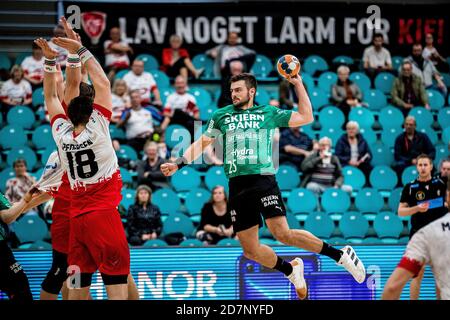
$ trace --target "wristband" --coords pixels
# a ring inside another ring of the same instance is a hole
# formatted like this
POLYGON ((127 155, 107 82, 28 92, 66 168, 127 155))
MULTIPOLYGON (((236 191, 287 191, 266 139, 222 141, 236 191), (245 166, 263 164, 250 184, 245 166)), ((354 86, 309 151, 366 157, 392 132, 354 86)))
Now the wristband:
POLYGON ((70 67, 71 68, 76 68, 81 67, 81 60, 78 54, 68 54, 68 56, 66 66, 70 67))
POLYGON ((56 73, 57 71, 56 62, 56 58, 52 59, 49 59, 45 58, 44 63, 44 71, 47 72, 52 73, 56 73))
POLYGON ((78 49, 77 53, 81 60, 81 63, 85 64, 87 61, 88 60, 93 57, 92 53, 90 53, 90 51, 85 47, 83 46, 78 49))
POLYGON ((184 157, 180 157, 176 159, 174 163, 177 164, 178 168, 178 169, 182 169, 184 166, 188 165, 188 160, 184 157))

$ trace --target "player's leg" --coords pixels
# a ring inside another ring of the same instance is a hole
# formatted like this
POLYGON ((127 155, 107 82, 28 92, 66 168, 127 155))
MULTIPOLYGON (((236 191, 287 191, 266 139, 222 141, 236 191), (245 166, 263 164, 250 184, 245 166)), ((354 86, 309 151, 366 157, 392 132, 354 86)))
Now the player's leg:
POLYGON ((424 274, 425 270, 425 266, 424 266, 416 277, 411 280, 410 287, 410 300, 418 300, 420 295, 421 284, 424 274))
POLYGON ((140 299, 138 290, 135 282, 133 277, 130 272, 127 279, 128 283, 128 300, 138 300, 140 299))
POLYGON ((41 285, 40 300, 57 300, 60 292, 67 277, 67 267, 68 269, 67 255, 61 252, 53 250, 53 258, 52 265, 44 280, 41 285))
POLYGON ((408 281, 412 278, 414 274, 410 271, 403 268, 399 268, 397 267, 392 274, 388 280, 385 286, 382 296, 382 300, 398 300, 400 297, 402 291, 408 281))
POLYGON ((102 278, 105 285, 108 298, 108 300, 128 300, 128 275, 109 275, 101 273, 102 278))

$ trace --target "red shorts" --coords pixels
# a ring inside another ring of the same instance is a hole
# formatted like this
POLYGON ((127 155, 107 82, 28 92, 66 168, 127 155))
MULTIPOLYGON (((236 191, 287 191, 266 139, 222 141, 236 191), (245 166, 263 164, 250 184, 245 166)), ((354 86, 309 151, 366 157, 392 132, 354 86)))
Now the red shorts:
POLYGON ((105 210, 99 210, 74 217, 70 219, 70 231, 69 254, 68 259, 69 265, 75 265, 79 267, 81 273, 93 273, 98 270, 102 273, 108 275, 128 275, 130 272, 130 252, 122 222, 118 212, 116 208, 105 210))
POLYGON ((56 197, 53 205, 52 214, 52 223, 51 227, 52 245, 53 249, 64 254, 68 254, 69 250, 70 221, 70 208, 71 202, 63 198, 56 197))

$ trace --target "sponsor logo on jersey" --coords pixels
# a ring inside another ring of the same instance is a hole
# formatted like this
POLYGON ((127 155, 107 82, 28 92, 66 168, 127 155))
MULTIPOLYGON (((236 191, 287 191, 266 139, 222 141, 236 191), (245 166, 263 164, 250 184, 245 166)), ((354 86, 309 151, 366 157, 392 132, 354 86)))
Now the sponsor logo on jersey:
POLYGON ((62 146, 63 151, 70 151, 83 149, 93 145, 93 142, 89 139, 84 142, 80 144, 69 144, 63 143, 62 146))
POLYGON ((420 201, 424 199, 425 199, 425 193, 422 191, 418 191, 416 194, 416 199, 420 201))
POLYGON ((64 124, 65 123, 61 123, 59 124, 58 124, 56 128, 56 132, 58 132, 64 124))

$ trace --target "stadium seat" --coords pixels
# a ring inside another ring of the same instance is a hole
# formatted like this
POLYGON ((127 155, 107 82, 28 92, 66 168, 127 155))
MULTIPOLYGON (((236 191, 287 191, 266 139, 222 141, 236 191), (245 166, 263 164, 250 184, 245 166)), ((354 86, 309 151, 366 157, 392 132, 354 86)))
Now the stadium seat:
POLYGON ((194 169, 190 167, 185 167, 180 170, 178 170, 175 174, 171 176, 171 183, 173 187, 177 192, 182 191, 187 191, 191 190, 200 186, 201 181, 199 173, 194 169))
POLYGON ((16 57, 14 64, 17 65, 21 65, 21 64, 26 57, 31 56, 31 52, 23 52, 19 53, 16 57))
POLYGON ((215 245, 220 246, 240 246, 240 242, 238 240, 231 238, 225 238, 221 240, 215 245))
POLYGON ((0 191, 4 193, 5 192, 7 180, 8 180, 15 177, 15 173, 12 167, 8 167, 10 168, 5 168, 4 170, 0 172, 0 191))
POLYGON ((332 106, 327 106, 320 110, 319 115, 319 120, 322 127, 332 128, 341 128, 343 124, 345 121, 345 117, 343 113, 339 108, 332 106))
POLYGON ((32 103, 33 107, 43 106, 45 102, 44 100, 44 96, 43 87, 38 87, 40 88, 35 89, 32 94, 32 103))
POLYGON ((7 53, 0 53, 0 69, 4 69, 8 71, 10 70, 11 66, 11 61, 8 56, 7 53))
POLYGON ((261 238, 260 241, 261 244, 264 244, 270 246, 276 245, 280 245, 281 244, 277 241, 273 239, 263 238, 261 238))
POLYGON ((404 169, 402 175, 402 184, 405 185, 410 182, 414 181, 418 176, 418 172, 416 166, 412 165, 404 169))
POLYGON ((398 181, 396 173, 391 168, 387 166, 380 165, 373 168, 370 174, 369 180, 372 187, 378 190, 392 190, 396 186, 398 181))
POLYGON ((132 147, 128 145, 123 144, 119 147, 121 148, 117 151, 116 152, 118 158, 131 160, 132 161, 136 161, 138 160, 138 156, 136 152, 132 147))
POLYGON ((380 111, 378 120, 383 128, 383 129, 392 127, 399 128, 403 125, 404 121, 404 117, 402 112, 397 108, 393 106, 387 106, 380 111))
POLYGON ((354 59, 348 56, 341 55, 336 57, 335 57, 332 61, 333 64, 338 65, 345 65, 350 66, 354 64, 354 59))
POLYGON ((130 186, 134 185, 133 184, 133 174, 125 168, 121 167, 120 170, 122 180, 123 184, 130 186))
POLYGON ((442 133, 442 140, 444 143, 448 143, 449 140, 450 142, 450 127, 448 127, 444 129, 442 133))
POLYGON ((187 239, 183 241, 179 244, 179 246, 184 247, 199 247, 204 246, 203 242, 197 239, 187 239))
POLYGON ((255 100, 258 105, 265 105, 269 104, 270 100, 270 96, 268 92, 263 88, 259 87, 256 93, 255 100))
POLYGON ((204 108, 200 108, 200 120, 205 121, 207 121, 212 118, 213 113, 217 110, 217 108, 215 104, 211 104, 211 105, 204 108))
MULTIPOLYGON (((135 201, 136 194, 136 190, 132 189, 124 188, 121 191, 122 199, 120 203, 122 205, 123 205, 126 210, 128 210, 129 206, 133 205, 135 201)), ((122 167, 121 170, 122 172, 122 167)))
POLYGON ((40 126, 35 129, 32 135, 32 142, 37 149, 49 149, 51 148, 56 149, 56 145, 53 138, 51 129, 50 125, 45 124, 40 126))
POLYGON ((8 124, 17 126, 25 129, 29 129, 32 127, 35 122, 35 117, 34 113, 29 107, 25 106, 16 106, 14 107, 8 111, 7 116, 7 120, 8 124))
POLYGON ((344 184, 352 186, 352 187, 354 191, 359 190, 364 187, 365 183, 366 183, 366 179, 362 171, 356 167, 350 166, 345 166, 342 170, 342 171, 344 178, 344 184))
POLYGON ((263 55, 259 54, 257 55, 256 56, 255 61, 250 71, 252 73, 253 73, 258 80, 266 79, 272 71, 273 69, 273 62, 267 57, 263 55))
POLYGON ((310 74, 306 73, 301 73, 302 80, 305 85, 308 92, 309 93, 311 89, 313 89, 315 86, 313 77, 310 74))
POLYGON ((14 230, 18 239, 20 243, 33 242, 40 240, 42 240, 46 237, 48 233, 48 229, 46 224, 39 216, 35 215, 27 215, 18 220, 14 225, 14 230))
POLYGON ((172 190, 167 188, 161 188, 152 194, 152 201, 154 205, 158 206, 162 214, 171 214, 176 212, 180 208, 181 204, 180 200, 176 193, 172 190))
POLYGON ((361 72, 354 72, 350 74, 349 79, 355 83, 360 88, 363 93, 370 90, 371 84, 371 82, 368 76, 365 74, 361 72))
POLYGON ((388 205, 391 210, 396 213, 397 212, 400 201, 401 195, 403 188, 396 188, 392 190, 390 195, 388 199, 388 205))
POLYGON ((337 141, 344 133, 344 132, 341 128, 329 127, 323 127, 320 131, 319 136, 321 137, 319 138, 326 137, 327 137, 331 139, 332 141, 332 146, 335 146, 337 141))
POLYGON ((329 71, 321 74, 318 79, 318 87, 325 91, 323 92, 330 93, 331 91, 332 84, 333 85, 337 83, 338 77, 336 73, 334 72, 329 72, 329 71))
POLYGON ((434 121, 433 116, 430 111, 426 109, 423 107, 413 107, 408 114, 409 116, 413 116, 416 120, 417 128, 427 127, 431 127, 434 121))
POLYGON ((357 212, 346 212, 344 214, 339 222, 339 228, 344 236, 344 238, 348 239, 355 238, 362 239, 366 236, 369 226, 369 224, 367 220, 361 213, 357 212))
POLYGON ((358 193, 355 199, 355 205, 358 210, 362 213, 377 213, 381 210, 384 205, 384 201, 381 195, 375 189, 371 188, 364 188, 358 193))
POLYGON ((377 136, 374 130, 370 128, 366 128, 362 127, 361 129, 360 127, 360 132, 369 145, 371 145, 377 142, 377 136))
POLYGON ((148 72, 159 69, 159 63, 158 61, 153 55, 149 54, 141 54, 136 57, 136 60, 140 60, 144 62, 144 70, 148 72))
POLYGON ((435 130, 434 130, 430 127, 421 127, 416 130, 420 132, 421 132, 427 135, 433 145, 436 145, 438 141, 438 136, 435 130))
POLYGON ((443 159, 445 159, 450 156, 449 155, 448 145, 444 144, 440 144, 436 145, 436 155, 434 163, 436 167, 438 167, 443 159))
POLYGON ((153 76, 157 84, 159 90, 160 89, 170 87, 170 80, 168 76, 163 72, 159 70, 152 70, 151 73, 153 76))
POLYGON ((334 246, 340 245, 344 245, 348 243, 347 242, 344 238, 340 237, 330 237, 332 238, 328 239, 327 243, 334 246))
POLYGON ((376 111, 380 110, 386 106, 387 104, 387 99, 385 95, 381 90, 375 89, 370 89, 372 90, 368 90, 364 91, 363 96, 363 101, 367 103, 370 110, 376 111))
POLYGON ((212 98, 210 93, 205 89, 201 87, 193 87, 189 89, 189 93, 193 95, 196 99, 197 105, 199 108, 208 107, 212 102, 212 98))
POLYGON ((385 94, 389 94, 391 91, 395 78, 395 77, 392 73, 384 72, 380 72, 375 78, 374 85, 375 83, 375 88, 381 91, 385 94))
POLYGON ((213 166, 208 169, 208 170, 205 175, 205 183, 208 188, 211 192, 214 187, 219 185, 224 186, 227 191, 228 185, 228 181, 225 175, 224 169, 223 166, 213 166))
POLYGON ((380 240, 378 237, 367 237, 365 238, 364 238, 362 243, 364 244, 373 245, 377 245, 382 244, 381 238, 380 240))
POLYGON ((276 179, 281 190, 290 190, 296 188, 300 182, 299 174, 295 167, 288 165, 280 165, 276 174, 276 179))
POLYGON ((393 154, 388 146, 383 145, 383 144, 376 143, 372 145, 371 144, 370 148, 372 152, 372 159, 371 164, 374 166, 385 165, 390 166, 394 160, 394 158, 393 154))
POLYGON ((211 195, 211 194, 208 190, 201 188, 197 188, 192 190, 186 195, 185 204, 188 214, 191 216, 200 214, 203 207, 206 202, 210 199, 211 195))
POLYGON ((403 57, 399 56, 394 56, 391 58, 392 62, 392 66, 393 70, 398 70, 401 66, 404 59, 403 57))
POLYGON ((357 108, 352 108, 349 114, 349 120, 351 121, 355 121, 359 124, 360 128, 371 128, 375 121, 373 113, 368 109, 363 107, 355 107, 357 108))
POLYGON ((200 77, 202 79, 210 79, 214 78, 214 62, 211 58, 204 54, 199 54, 195 56, 194 55, 192 62, 196 69, 204 68, 204 71, 200 77))
POLYGON ((31 245, 27 248, 29 249, 34 250, 52 250, 52 245, 45 241, 39 240, 29 244, 31 245))
POLYGON ((303 70, 313 76, 314 76, 317 71, 327 71, 328 69, 328 65, 326 61, 321 57, 317 55, 312 55, 308 57, 307 57, 303 63, 303 70))
POLYGON ((147 240, 143 245, 143 247, 161 247, 168 246, 168 245, 164 240, 160 239, 150 239, 152 240, 147 240))
POLYGON ((381 140, 385 146, 389 148, 393 148, 395 144, 395 142, 398 136, 403 132, 403 128, 399 127, 387 127, 383 129, 381 133, 381 140))
POLYGON ((126 74, 131 70, 128 69, 124 69, 120 70, 120 71, 116 73, 115 78, 116 79, 122 79, 125 75, 126 74))
POLYGON ((374 221, 374 228, 379 238, 391 238, 398 239, 403 229, 403 224, 399 217, 391 212, 381 212, 374 221))
POLYGON ((165 221, 164 221, 162 233, 163 235, 167 235, 173 233, 178 233, 178 232, 182 233, 185 237, 189 237, 193 235, 194 231, 195 231, 193 223, 187 216, 181 213, 173 213, 169 214, 165 221))
POLYGON ((125 133, 123 129, 119 128, 114 124, 111 124, 109 127, 109 129, 110 135, 112 139, 125 139, 125 133))
POLYGON ((428 89, 425 91, 427 91, 429 102, 429 104, 432 110, 439 110, 444 106, 445 102, 445 100, 441 93, 439 91, 432 89, 428 89))
POLYGON ((309 97, 310 97, 312 105, 315 111, 322 107, 328 104, 328 99, 327 95, 322 89, 314 87, 315 88, 308 88, 309 97))
POLYGON ((333 188, 329 188, 322 194, 321 201, 322 208, 328 213, 340 213, 345 212, 349 209, 350 205, 350 198, 349 194, 344 191, 340 189, 333 188))
POLYGON ((18 159, 18 158, 22 158, 26 160, 28 170, 32 170, 36 164, 37 162, 37 157, 34 151, 30 148, 26 146, 22 146, 24 147, 17 147, 10 150, 7 155, 7 165, 12 166, 14 161, 18 159))
POLYGON ((168 148, 170 149, 174 148, 177 144, 183 143, 187 146, 190 145, 191 139, 190 133, 187 129, 180 125, 175 124, 173 125, 169 125, 166 130, 165 135, 165 141, 168 148))
POLYGON ((287 201, 287 205, 290 211, 295 214, 300 213, 307 213, 311 212, 315 210, 317 206, 317 199, 315 195, 311 191, 304 188, 297 188, 292 190, 288 197, 287 201))
POLYGON ((335 228, 335 226, 331 219, 326 213, 322 212, 316 212, 311 214, 310 214, 306 220, 304 225, 305 229, 321 239, 329 239, 335 228))
POLYGON ((442 129, 449 127, 450 127, 450 107, 445 107, 447 108, 441 108, 443 109, 439 110, 438 117, 438 122, 442 129))

